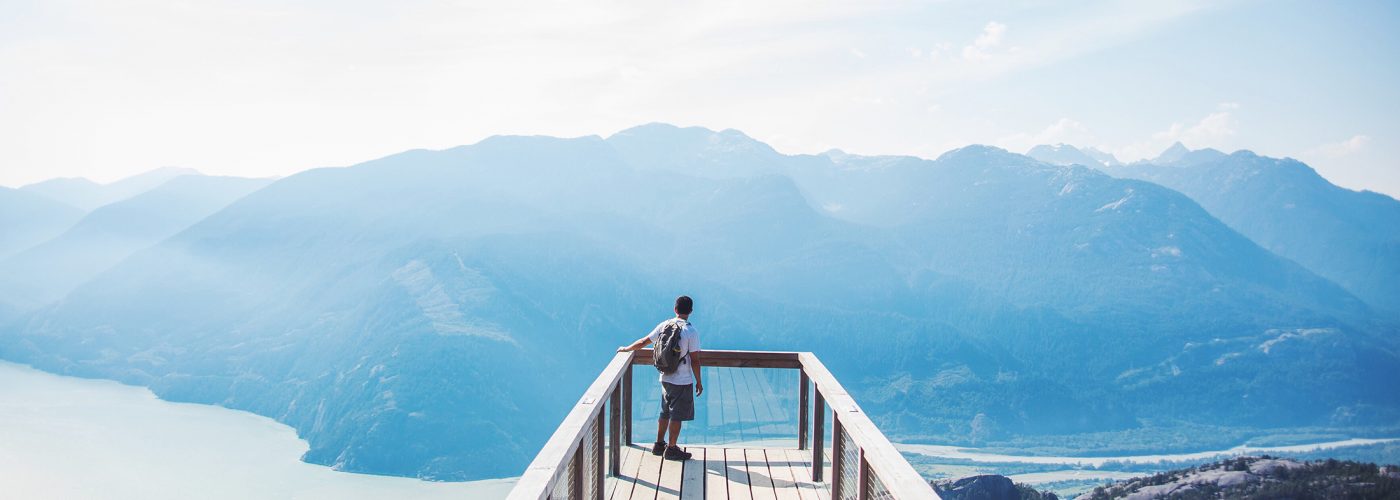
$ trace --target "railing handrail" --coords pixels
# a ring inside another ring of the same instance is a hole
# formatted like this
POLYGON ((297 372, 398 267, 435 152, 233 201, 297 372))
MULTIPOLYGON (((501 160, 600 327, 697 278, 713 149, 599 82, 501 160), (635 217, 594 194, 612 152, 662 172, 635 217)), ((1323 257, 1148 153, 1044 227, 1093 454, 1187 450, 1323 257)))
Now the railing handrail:
POLYGON ((529 500, 546 499, 550 491, 551 483, 559 471, 567 467, 574 454, 581 445, 588 424, 595 419, 631 363, 632 353, 617 353, 591 385, 566 417, 528 467, 507 498, 514 500, 529 500))
POLYGON ((812 352, 801 352, 799 358, 803 369, 831 409, 833 415, 840 423, 842 431, 848 434, 860 450, 870 469, 897 498, 938 498, 932 487, 893 446, 888 439, 868 417, 844 388, 812 352))
MULTIPOLYGON (((698 352, 701 367, 767 368, 784 368, 797 369, 801 368, 800 352, 776 351, 720 350, 703 350, 698 352)), ((652 365, 653 348, 644 348, 635 351, 632 361, 633 365, 652 365)))

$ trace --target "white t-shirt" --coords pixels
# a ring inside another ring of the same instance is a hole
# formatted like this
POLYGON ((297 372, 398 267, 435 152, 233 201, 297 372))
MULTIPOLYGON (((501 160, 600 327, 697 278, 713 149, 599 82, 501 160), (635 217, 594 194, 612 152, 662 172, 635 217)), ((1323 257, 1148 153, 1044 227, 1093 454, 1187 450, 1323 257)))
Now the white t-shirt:
POLYGON ((681 340, 680 345, 683 357, 680 365, 673 374, 661 374, 660 381, 678 385, 694 384, 695 380, 688 352, 701 352, 700 342, 698 332, 688 321, 673 318, 659 323, 648 336, 654 347, 658 347, 661 339, 661 335, 667 325, 674 321, 684 321, 685 324, 681 332, 681 340))

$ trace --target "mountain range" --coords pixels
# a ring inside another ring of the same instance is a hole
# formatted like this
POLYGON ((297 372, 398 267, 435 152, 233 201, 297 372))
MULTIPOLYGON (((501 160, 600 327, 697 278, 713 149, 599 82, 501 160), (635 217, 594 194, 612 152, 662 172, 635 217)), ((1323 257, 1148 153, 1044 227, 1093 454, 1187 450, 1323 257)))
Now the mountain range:
POLYGON ((1123 165, 1106 165, 1101 169, 1112 176, 1145 180, 1177 190, 1191 197, 1223 222, 1270 251, 1306 266, 1310 270, 1336 283, 1377 308, 1394 315, 1400 313, 1400 251, 1400 203, 1385 195, 1367 191, 1358 192, 1335 186, 1306 164, 1290 158, 1278 159, 1266 157, 1244 150, 1228 154, 1210 148, 1192 150, 1177 142, 1156 159, 1123 165))
POLYGON ((100 206, 84 216, 62 233, 0 262, 0 301, 11 307, 31 309, 60 299, 70 290, 116 264, 135 252, 165 239, 222 208, 232 201, 268 184, 272 180, 194 175, 180 175, 125 199, 100 206))
MULTIPOLYGON (((115 379, 148 386, 163 398, 228 406, 267 415, 293 426, 312 446, 304 459, 346 470, 453 480, 517 475, 613 351, 668 315, 673 296, 686 292, 697 299, 696 323, 708 348, 810 350, 820 355, 888 434, 898 438, 970 443, 1205 424, 1268 428, 1385 426, 1400 418, 1400 366, 1395 315, 1347 284, 1254 238, 1192 194, 1117 172, 1109 163, 1060 165, 986 146, 968 146, 932 159, 846 154, 786 155, 737 131, 650 124, 602 138, 500 137, 441 151, 414 150, 347 167, 310 170, 269 183, 209 181, 210 203, 189 209, 190 198, 139 195, 95 210, 64 234, 0 262, 2 269, 48 269, 25 278, 31 287, 53 285, 53 300, 18 305, 4 314, 0 356, 59 373, 115 379), (45 281, 101 238, 137 233, 148 243, 123 247, 124 258, 66 281, 45 281), (135 231, 134 223, 161 220, 158 231, 135 231)), ((33 296, 7 280, 0 293, 33 296)))
POLYGON ((54 237, 82 217, 82 210, 47 197, 22 190, 0 187, 0 226, 5 229, 0 235, 0 259, 4 258, 54 237))
POLYGON ((1078 165, 1094 167, 1122 165, 1120 161, 1110 153, 1104 152, 1091 147, 1081 149, 1071 145, 1061 143, 1053 145, 1038 145, 1031 148, 1025 155, 1037 160, 1054 165, 1066 166, 1071 165, 1078 165))
POLYGON ((134 196, 158 186, 176 177, 200 174, 197 170, 179 167, 163 167, 105 184, 99 183, 83 178, 57 178, 23 186, 21 190, 41 195, 51 199, 77 208, 83 211, 90 211, 98 207, 134 196))

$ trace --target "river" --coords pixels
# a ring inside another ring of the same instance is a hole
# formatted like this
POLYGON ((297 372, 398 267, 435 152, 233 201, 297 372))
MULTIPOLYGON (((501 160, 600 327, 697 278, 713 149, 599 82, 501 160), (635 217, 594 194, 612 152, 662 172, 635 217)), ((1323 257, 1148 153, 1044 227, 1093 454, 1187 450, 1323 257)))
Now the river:
POLYGON ((1161 461, 1198 461, 1216 458, 1252 454, 1281 453, 1299 453, 1391 442, 1399 440, 1394 438, 1382 439, 1355 438, 1351 439, 1299 445, 1263 447, 1239 446, 1222 450, 1175 454, 1116 456, 1086 457, 1010 455, 983 452, 974 448, 939 445, 907 444, 894 444, 899 451, 935 457, 961 459, 982 463, 1014 463, 1057 464, 1099 467, 1108 462, 1155 463, 1161 461))

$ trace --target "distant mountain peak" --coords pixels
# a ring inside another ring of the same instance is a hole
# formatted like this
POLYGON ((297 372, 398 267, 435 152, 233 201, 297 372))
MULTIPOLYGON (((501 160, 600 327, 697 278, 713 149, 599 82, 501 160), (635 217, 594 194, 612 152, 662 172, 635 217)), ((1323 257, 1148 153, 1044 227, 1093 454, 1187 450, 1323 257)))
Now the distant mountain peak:
POLYGON ((662 122, 653 122, 622 130, 607 138, 607 142, 621 142, 640 139, 653 140, 668 140, 668 142, 684 143, 694 147, 700 147, 711 150, 751 150, 776 153, 771 147, 737 129, 729 128, 718 131, 699 126, 682 127, 662 122))
POLYGON ((1023 156, 998 147, 981 144, 973 144, 959 148, 956 148, 948 151, 939 156, 936 160, 941 161, 945 159, 951 159, 986 156, 1012 156, 1021 157, 1023 156))
POLYGON ((935 163, 957 167, 1025 167, 1042 166, 1046 164, 1028 156, 1013 152, 994 146, 975 144, 945 152, 936 159, 935 163))
POLYGON ((1230 155, 1213 148, 1206 148, 1194 150, 1188 148, 1178 141, 1164 151, 1156 158, 1144 161, 1151 164, 1186 166, 1206 163, 1224 159, 1230 155))
POLYGON ((204 175, 192 168, 166 166, 154 169, 108 183, 97 183, 85 178, 58 178, 27 185, 20 189, 40 194, 79 208, 86 211, 145 192, 174 178, 189 175, 204 175))
POLYGON ((1173 163, 1183 158, 1193 151, 1188 148, 1180 141, 1176 141, 1153 160, 1154 163, 1173 163))
POLYGON ((1078 165, 1093 167, 1098 167, 1118 164, 1117 160, 1112 155, 1090 148, 1086 151, 1068 144, 1059 143, 1054 145, 1038 145, 1027 151, 1026 155, 1039 161, 1059 166, 1078 165), (1093 151, 1092 155, 1087 151, 1093 151))
POLYGON ((673 124, 662 122, 650 122, 644 124, 633 126, 615 133, 614 136, 619 135, 626 135, 640 133, 688 130, 701 130, 712 134, 714 131, 706 128, 697 126, 685 127, 681 127, 673 124))
POLYGON ((1103 151, 1093 147, 1087 147, 1080 149, 1084 154, 1098 161, 1105 166, 1118 166, 1122 164, 1113 154, 1103 151))
POLYGON ((641 168, 657 168, 706 177, 742 177, 764 173, 777 173, 784 157, 767 144, 735 129, 714 130, 699 126, 681 127, 664 123, 651 123, 619 131, 605 139, 628 163, 641 168))

